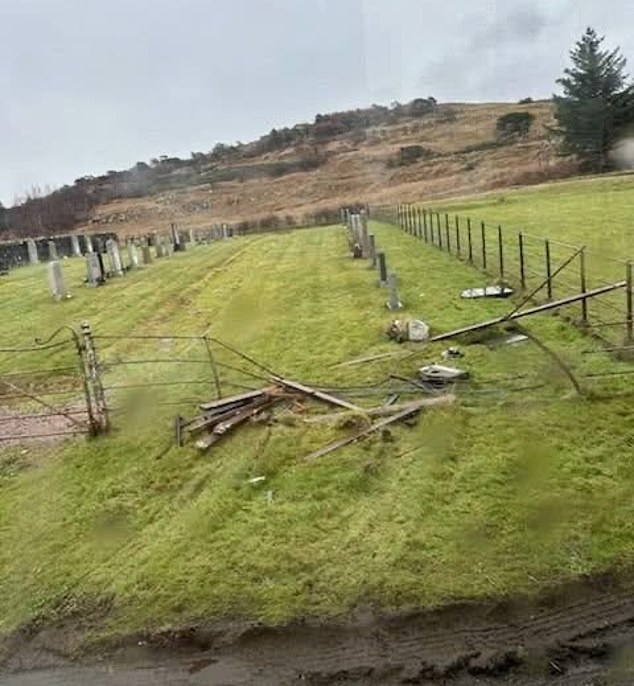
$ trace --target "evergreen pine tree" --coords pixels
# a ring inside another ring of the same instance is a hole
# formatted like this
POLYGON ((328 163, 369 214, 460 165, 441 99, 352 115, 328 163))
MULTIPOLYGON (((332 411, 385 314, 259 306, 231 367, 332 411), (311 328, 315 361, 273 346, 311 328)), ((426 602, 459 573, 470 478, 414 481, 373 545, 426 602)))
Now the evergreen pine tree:
POLYGON ((620 53, 619 47, 611 51, 601 49, 605 37, 600 37, 589 27, 570 53, 572 67, 565 69, 564 76, 556 81, 563 89, 563 96, 554 96, 555 116, 558 126, 554 131, 561 136, 563 153, 576 155, 588 170, 603 171, 608 165, 608 154, 626 125, 634 122, 634 89, 625 72, 626 59, 620 53))

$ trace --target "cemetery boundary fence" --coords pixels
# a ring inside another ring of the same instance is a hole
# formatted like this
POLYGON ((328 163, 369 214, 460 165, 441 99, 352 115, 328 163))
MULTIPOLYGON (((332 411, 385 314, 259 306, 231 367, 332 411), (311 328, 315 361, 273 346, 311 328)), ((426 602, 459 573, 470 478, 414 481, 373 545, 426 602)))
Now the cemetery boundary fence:
POLYGON ((402 231, 479 269, 497 283, 511 286, 529 292, 545 284, 535 295, 534 300, 539 304, 572 296, 623 281, 624 287, 596 298, 581 299, 578 304, 565 306, 563 314, 576 325, 601 340, 613 351, 634 350, 634 282, 632 261, 613 258, 585 248, 519 231, 509 230, 500 225, 493 225, 457 215, 451 215, 410 204, 399 204, 395 206, 372 207, 372 219, 398 226, 402 231), (565 268, 558 270, 567 261, 565 268))

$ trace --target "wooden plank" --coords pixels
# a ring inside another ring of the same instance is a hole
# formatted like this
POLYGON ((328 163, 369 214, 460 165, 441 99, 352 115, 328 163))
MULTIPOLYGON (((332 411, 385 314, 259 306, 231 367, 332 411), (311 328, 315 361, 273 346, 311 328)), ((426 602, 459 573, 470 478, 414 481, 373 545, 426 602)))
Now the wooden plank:
POLYGON ((442 334, 440 334, 429 339, 430 342, 436 342, 449 339, 464 334, 484 329, 502 323, 547 311, 616 290, 626 287, 626 281, 620 282, 597 288, 580 294, 574 295, 521 311, 515 312, 509 316, 505 315, 494 319, 468 326, 442 334))
POLYGON ((364 438, 370 434, 391 424, 405 419, 424 408, 423 401, 419 401, 416 403, 412 403, 408 408, 397 413, 385 419, 379 421, 366 428, 359 431, 345 438, 332 443, 319 450, 315 451, 304 458, 305 461, 312 461, 322 457, 340 448, 364 438))
POLYGON ((267 393, 275 390, 275 387, 268 387, 255 391, 247 392, 242 394, 213 401, 200 404, 199 408, 204 411, 209 411, 231 405, 237 405, 246 403, 257 398, 261 397, 267 393))
POLYGON ((279 398, 270 399, 269 397, 254 401, 249 407, 240 412, 236 413, 230 418, 218 424, 213 428, 212 432, 197 441, 195 445, 199 450, 206 450, 228 432, 240 424, 243 423, 263 410, 272 406, 279 398))
POLYGON ((388 352, 355 359, 333 365, 332 368, 338 368, 357 365, 394 357, 404 356, 406 354, 401 351, 397 351, 395 352, 388 352))
POLYGON ((331 404, 342 407, 351 411, 358 412, 363 412, 363 409, 353 404, 341 399, 335 397, 331 395, 301 384, 300 383, 278 377, 274 377, 275 381, 287 388, 298 391, 304 394, 331 404))

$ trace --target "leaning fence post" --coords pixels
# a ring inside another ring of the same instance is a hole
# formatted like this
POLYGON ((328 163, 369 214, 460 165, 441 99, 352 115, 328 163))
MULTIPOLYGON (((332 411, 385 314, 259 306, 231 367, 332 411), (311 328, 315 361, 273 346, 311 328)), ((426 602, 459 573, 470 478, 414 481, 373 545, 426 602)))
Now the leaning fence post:
POLYGON ((467 217, 467 227, 468 249, 468 259, 471 264, 473 263, 473 251, 472 232, 471 219, 467 217))
POLYGON ((100 367, 96 349, 94 345, 90 323, 87 320, 81 323, 81 329, 86 362, 86 366, 88 377, 88 382, 94 406, 94 413, 97 424, 94 428, 96 432, 106 432, 109 428, 109 421, 108 410, 100 372, 100 367))
POLYGON ((525 268, 524 253, 524 238, 522 232, 519 232, 518 235, 519 256, 520 272, 520 278, 522 290, 526 288, 525 268))
POLYGON ((626 318, 626 340, 628 344, 634 341, 634 284, 632 262, 628 261, 626 264, 626 318))
POLYGON ((550 244, 548 238, 545 241, 545 257, 546 265, 547 289, 548 299, 552 300, 553 296, 552 281, 552 270, 551 263, 550 244))
POLYGON ((446 243, 446 247, 448 252, 451 253, 450 230, 449 220, 449 216, 446 212, 445 217, 445 225, 446 243))
POLYGON ((503 237, 502 226, 498 224, 498 241, 499 263, 499 270, 500 278, 503 279, 504 277, 504 264, 503 241, 503 237))
POLYGON ((487 266, 487 262, 486 239, 486 232, 485 223, 483 220, 481 223, 481 231, 482 253, 482 267, 486 272, 487 266))
POLYGON ((205 334, 202 338, 204 342, 207 352, 212 372, 214 384, 216 390, 217 398, 220 399, 222 398, 222 393, 221 389, 220 380, 211 344, 210 338, 205 334))
POLYGON ((460 222, 459 217, 457 214, 455 217, 455 231, 456 247, 456 251, 458 258, 461 258, 461 250, 460 227, 460 222))
MULTIPOLYGON (((580 261, 580 285, 581 293, 585 293, 587 289, 586 270, 585 249, 581 249, 579 257, 580 261)), ((581 302, 582 308, 582 321, 585 326, 588 322, 588 313, 587 300, 583 299, 581 302)))

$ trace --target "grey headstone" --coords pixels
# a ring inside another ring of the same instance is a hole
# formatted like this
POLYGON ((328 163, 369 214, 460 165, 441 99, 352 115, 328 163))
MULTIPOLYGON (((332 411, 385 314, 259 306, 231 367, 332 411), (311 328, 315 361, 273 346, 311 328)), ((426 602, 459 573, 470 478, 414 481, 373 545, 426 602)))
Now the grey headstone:
POLYGON ((53 261, 58 259, 58 256, 57 247, 54 240, 49 240, 48 243, 49 261, 53 261))
POLYGON ((106 242, 106 249, 108 256, 111 274, 114 275, 119 276, 123 275, 123 266, 119 246, 117 242, 113 239, 108 239, 106 242))
POLYGON ((100 257, 97 253, 91 252, 86 254, 87 280, 88 285, 95 287, 103 283, 104 277, 100 257))
POLYGON ((88 253, 92 253, 94 252, 92 240, 91 236, 86 234, 85 236, 84 234, 85 252, 88 253))
POLYGON ((129 241, 127 245, 128 257, 128 269, 136 269, 139 265, 139 259, 138 254, 137 247, 133 241, 129 241))
POLYGON ((171 241, 174 246, 180 246, 180 236, 177 224, 172 223, 170 227, 170 235, 171 241))
POLYGON ((188 233, 189 242, 193 244, 194 243, 196 242, 195 237, 195 235, 193 229, 189 228, 188 233))
POLYGON ((71 243, 73 256, 79 257, 82 256, 79 240, 79 237, 76 235, 71 235, 71 243))
POLYGON ((48 265, 48 275, 50 291, 54 299, 58 301, 66 297, 66 293, 64 285, 62 271, 60 263, 56 261, 51 261, 48 265))
POLYGON ((399 298, 397 284, 397 277, 395 273, 390 273, 388 277, 388 283, 390 290, 389 299, 386 305, 389 310, 399 310, 403 308, 403 306, 399 298))
POLYGON ((222 237, 223 239, 227 239, 228 237, 228 226, 225 224, 223 224, 222 227, 222 237))
POLYGON ((155 255, 157 259, 160 258, 164 257, 164 248, 162 244, 162 243, 157 240, 155 244, 155 255))
POLYGON ((30 264, 39 264, 39 258, 37 249, 37 245, 33 239, 27 239, 26 244, 27 242, 27 247, 29 259, 30 264))
POLYGON ((146 265, 151 264, 152 260, 151 250, 149 245, 143 245, 142 248, 142 260, 144 265, 146 265))
POLYGON ((379 269, 379 281, 381 286, 384 287, 388 285, 388 279, 386 259, 385 253, 381 251, 377 252, 377 257, 379 269))

